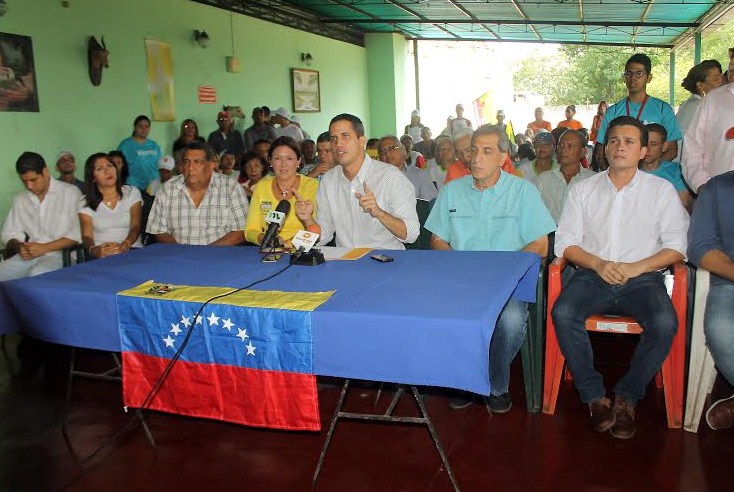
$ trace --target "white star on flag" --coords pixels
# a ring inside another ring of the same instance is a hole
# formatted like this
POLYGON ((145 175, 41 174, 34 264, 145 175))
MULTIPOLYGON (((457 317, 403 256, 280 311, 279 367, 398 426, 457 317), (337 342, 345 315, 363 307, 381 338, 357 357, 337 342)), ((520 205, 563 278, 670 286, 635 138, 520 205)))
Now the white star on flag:
POLYGON ((220 317, 218 317, 213 313, 211 313, 209 317, 207 319, 209 323, 210 327, 212 325, 218 325, 218 324, 220 317))
POLYGON ((173 348, 175 339, 171 338, 169 334, 167 337, 162 340, 166 343, 166 347, 170 347, 173 348))
POLYGON ((180 323, 181 323, 188 328, 191 324, 190 318, 186 317, 184 317, 183 314, 180 323))
POLYGON ((245 339, 246 338, 250 338, 248 337, 246 329, 242 329, 238 328, 238 333, 236 336, 240 338, 244 343, 245 339))
POLYGON ((234 323, 232 323, 230 318, 223 320, 223 328, 228 329, 226 330, 231 331, 231 328, 234 327, 234 323))
POLYGON ((179 324, 175 324, 171 323, 171 328, 170 332, 174 333, 175 336, 177 336, 183 331, 179 328, 179 324))
POLYGON ((249 341, 247 346, 246 347, 248 356, 250 355, 255 356, 255 352, 256 348, 257 347, 253 346, 251 341, 249 341))
POLYGON ((203 319, 201 315, 200 315, 196 317, 196 324, 203 324, 203 319))

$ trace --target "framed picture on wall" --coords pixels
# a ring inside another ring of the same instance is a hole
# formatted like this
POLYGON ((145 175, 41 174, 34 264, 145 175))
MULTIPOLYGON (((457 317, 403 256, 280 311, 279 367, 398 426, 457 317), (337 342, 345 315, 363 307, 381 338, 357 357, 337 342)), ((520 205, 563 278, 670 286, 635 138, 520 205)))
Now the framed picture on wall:
POLYGON ((39 112, 39 105, 31 37, 13 34, 0 33, 0 111, 29 112, 39 112))
POLYGON ((314 70, 292 68, 291 73, 293 108, 293 112, 321 112, 320 97, 320 93, 319 72, 314 70))

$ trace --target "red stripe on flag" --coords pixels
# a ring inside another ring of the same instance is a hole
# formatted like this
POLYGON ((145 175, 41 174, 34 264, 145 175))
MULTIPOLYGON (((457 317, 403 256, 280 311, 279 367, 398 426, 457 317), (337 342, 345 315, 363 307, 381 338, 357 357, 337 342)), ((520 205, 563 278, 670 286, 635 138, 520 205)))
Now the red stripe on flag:
MULTIPOLYGON (((161 389, 148 407, 150 409, 191 416, 227 421, 251 426, 293 430, 320 431, 320 423, 315 375, 187 362, 178 360, 161 389)), ((136 408, 141 407, 148 393, 170 360, 132 352, 123 352, 123 397, 125 405, 136 408)))

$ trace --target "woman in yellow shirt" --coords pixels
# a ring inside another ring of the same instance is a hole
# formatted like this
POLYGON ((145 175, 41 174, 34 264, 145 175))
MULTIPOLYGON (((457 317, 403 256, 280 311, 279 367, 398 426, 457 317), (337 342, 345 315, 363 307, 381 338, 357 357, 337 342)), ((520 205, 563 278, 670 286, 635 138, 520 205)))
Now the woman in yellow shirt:
POLYGON ((260 245, 268 225, 264 219, 270 210, 275 210, 280 200, 288 200, 291 204, 291 208, 278 234, 281 243, 290 247, 290 242, 297 231, 307 229, 296 215, 295 208, 296 197, 294 191, 305 200, 310 200, 315 203, 318 186, 318 180, 297 173, 301 162, 301 151, 295 140, 290 137, 285 136, 276 139, 270 147, 269 156, 270 164, 274 175, 264 177, 254 187, 247 218, 245 234, 247 242, 260 245))

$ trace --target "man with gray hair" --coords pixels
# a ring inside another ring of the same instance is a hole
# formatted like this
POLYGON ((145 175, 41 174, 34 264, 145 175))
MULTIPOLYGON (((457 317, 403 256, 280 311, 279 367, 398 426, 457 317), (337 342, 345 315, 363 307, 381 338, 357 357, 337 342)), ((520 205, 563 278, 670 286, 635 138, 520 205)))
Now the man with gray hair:
POLYGON ((416 198, 428 201, 435 199, 438 194, 437 188, 432 182, 428 173, 422 169, 415 166, 410 166, 406 165, 406 150, 397 137, 393 135, 382 136, 378 144, 378 154, 381 161, 391 164, 398 168, 411 182, 415 188, 416 198))
MULTIPOLYGON (((501 170, 510 150, 510 141, 502 128, 495 125, 483 125, 475 131, 470 142, 471 175, 458 178, 444 185, 425 224, 425 228, 432 232, 431 248, 442 250, 505 251, 526 251, 546 258, 548 251, 548 233, 555 231, 555 223, 544 205, 536 188, 525 180, 501 170)), ((494 413, 507 413, 511 407, 509 388, 510 365, 520 349, 525 335, 528 314, 526 302, 510 298, 500 314, 490 343, 489 358, 489 374, 491 390, 487 407, 494 413)), ((461 408, 470 404, 472 399, 462 397, 451 399, 451 408, 461 408)))
POLYGON ((456 132, 452 137, 453 144, 456 158, 456 162, 447 169, 445 183, 448 183, 453 180, 470 174, 471 161, 473 157, 472 148, 472 138, 474 131, 470 128, 465 128, 456 132))

